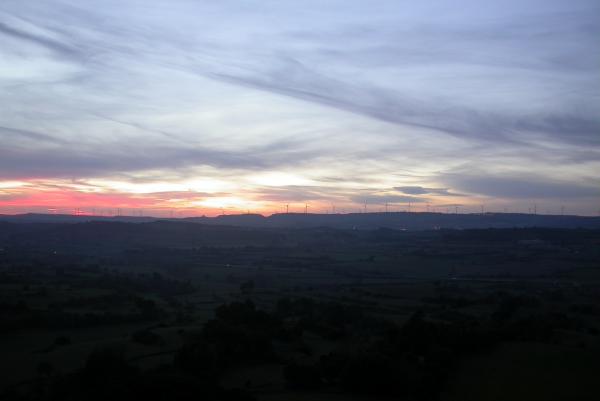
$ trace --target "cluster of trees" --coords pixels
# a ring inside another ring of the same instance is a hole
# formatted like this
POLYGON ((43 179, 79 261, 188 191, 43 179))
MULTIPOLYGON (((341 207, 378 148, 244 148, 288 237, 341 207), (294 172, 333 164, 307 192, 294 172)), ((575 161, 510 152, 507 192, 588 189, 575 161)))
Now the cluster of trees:
POLYGON ((82 368, 68 375, 54 377, 51 365, 46 364, 40 365, 39 370, 41 377, 35 384, 33 391, 24 395, 18 394, 17 390, 3 394, 3 398, 8 400, 33 401, 58 400, 72 401, 87 400, 94 401, 117 400, 154 400, 165 401, 176 400, 189 401, 201 399, 208 401, 254 401, 254 396, 241 390, 227 390, 218 385, 216 381, 211 378, 193 374, 181 369, 177 364, 169 364, 146 370, 142 370, 128 361, 121 350, 113 348, 103 348, 92 352, 82 368))
POLYGON ((187 294, 194 292, 195 288, 189 280, 179 280, 166 277, 157 272, 136 274, 127 273, 111 272, 106 271, 100 276, 89 282, 95 288, 99 288, 130 292, 133 293, 153 293, 165 297, 187 294))
MULTIPOLYGON (((218 385, 221 377, 228 369, 244 364, 275 362, 284 364, 284 376, 289 388, 300 390, 336 389, 352 394, 382 395, 432 401, 439 398, 454 367, 462 358, 487 351, 502 341, 553 341, 552 337, 558 329, 578 329, 577 320, 558 313, 543 312, 524 316, 515 312, 521 307, 531 305, 531 299, 508 296, 498 300, 495 309, 484 319, 433 320, 423 311, 417 311, 402 325, 366 314, 357 307, 333 302, 322 302, 306 298, 282 298, 270 312, 258 309, 251 301, 230 303, 217 308, 213 319, 209 320, 201 330, 184 332, 184 345, 175 352, 172 363, 148 370, 141 370, 127 360, 119 350, 105 349, 93 352, 82 369, 65 376, 55 377, 47 366, 40 367, 44 377, 36 392, 29 394, 32 400, 125 399, 202 399, 220 401, 254 399, 251 394, 241 389, 225 390, 218 385), (279 351, 275 343, 303 343, 303 333, 309 331, 339 344, 335 350, 308 363, 301 363, 291 354, 279 351)), ((132 340, 143 344, 160 345, 163 339, 147 330, 133 333, 132 340)), ((147 300, 140 300, 140 309, 155 307, 147 300)))
POLYGON ((559 333, 564 330, 582 330, 586 327, 580 320, 561 312, 539 308, 539 300, 533 297, 505 294, 500 294, 485 301, 493 304, 489 315, 480 319, 463 318, 447 321, 429 318, 423 311, 416 311, 407 322, 401 325, 364 316, 359 310, 338 304, 329 305, 305 299, 279 301, 276 313, 282 316, 289 315, 297 316, 298 325, 303 329, 318 331, 323 327, 335 327, 342 335, 338 339, 354 346, 341 347, 312 364, 289 363, 284 372, 288 383, 292 388, 311 389, 327 386, 335 386, 351 393, 379 394, 423 400, 437 400, 444 388, 450 374, 459 361, 469 356, 485 352, 502 342, 511 341, 540 342, 554 343, 559 340, 559 333), (526 313, 518 313, 527 308, 526 313))
MULTIPOLYGON (((252 395, 240 389, 227 390, 218 385, 219 376, 228 368, 245 361, 261 361, 275 359, 272 342, 282 328, 281 321, 276 316, 257 309, 250 301, 242 303, 236 302, 218 307, 214 319, 207 322, 200 332, 186 333, 185 344, 174 354, 173 363, 163 365, 156 369, 142 370, 126 359, 122 350, 107 348, 94 351, 88 358, 83 368, 69 375, 57 377, 51 375, 52 369, 43 365, 44 379, 38 384, 37 390, 20 399, 44 400, 104 400, 108 399, 189 400, 239 401, 254 400, 252 395)), ((163 339, 149 330, 140 330, 132 334, 132 341, 149 345, 160 345, 163 339)), ((153 308, 152 304, 147 300, 140 300, 140 308, 153 308)), ((11 396, 15 399, 19 399, 15 394, 11 396)))
POLYGON ((207 375, 218 375, 226 369, 241 362, 252 362, 273 360, 275 356, 273 349, 273 339, 280 337, 283 329, 281 320, 272 314, 257 309, 251 301, 237 302, 220 306, 216 309, 215 318, 208 321, 201 332, 188 334, 185 344, 175 357, 175 364, 185 371, 207 375))
POLYGON ((301 365, 291 362, 284 370, 286 380, 292 388, 311 389, 326 386, 334 386, 353 394, 358 393, 404 397, 410 397, 414 399, 435 400, 440 393, 453 364, 462 356, 478 352, 493 345, 498 339, 494 333, 488 329, 474 324, 452 324, 429 321, 422 312, 416 312, 402 327, 393 323, 368 319, 344 319, 350 316, 343 306, 339 306, 342 318, 329 316, 328 324, 335 326, 341 322, 347 327, 346 341, 353 343, 355 347, 340 347, 338 351, 320 357, 318 361, 311 365, 301 365), (357 332, 361 340, 355 338, 357 332))
POLYGON ((283 298, 278 301, 274 314, 280 318, 295 322, 292 332, 299 334, 305 331, 310 331, 332 341, 340 341, 350 336, 369 336, 373 331, 381 330, 382 325, 385 326, 386 322, 366 314, 359 306, 347 305, 337 302, 322 302, 307 298, 283 298))
MULTIPOLYGON (((75 265, 64 267, 66 273, 56 276, 40 268, 31 273, 25 280, 19 296, 4 300, 0 296, 0 317, 3 321, 2 330, 61 328, 75 328, 127 323, 160 319, 167 314, 153 299, 137 294, 150 294, 163 300, 171 307, 179 309, 181 305, 176 305, 176 296, 196 291, 191 282, 168 278, 158 273, 151 273, 134 275, 102 270, 96 267, 79 267, 75 265), (53 289, 76 287, 79 295, 71 296, 66 299, 60 289, 56 297, 53 289), (108 295, 86 295, 86 288, 111 290, 108 295), (30 302, 31 297, 37 297, 38 302, 30 302)), ((6 274, 0 278, 6 279, 6 283, 12 283, 11 279, 21 277, 6 274)))
POLYGON ((0 317, 3 323, 2 330, 7 331, 22 329, 57 329, 90 327, 156 320, 165 316, 165 312, 158 306, 154 300, 141 297, 130 297, 129 301, 136 306, 137 311, 133 312, 121 313, 105 311, 101 312, 86 312, 82 313, 64 310, 61 304, 51 305, 47 308, 29 306, 24 300, 14 303, 0 303, 0 317))

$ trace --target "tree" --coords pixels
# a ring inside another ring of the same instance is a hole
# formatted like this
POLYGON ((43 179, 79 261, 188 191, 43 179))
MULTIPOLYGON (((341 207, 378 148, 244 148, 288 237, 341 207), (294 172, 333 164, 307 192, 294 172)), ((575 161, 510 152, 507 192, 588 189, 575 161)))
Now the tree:
POLYGON ((242 293, 247 295, 251 294, 255 286, 255 284, 253 280, 249 280, 244 282, 240 285, 240 289, 242 293))

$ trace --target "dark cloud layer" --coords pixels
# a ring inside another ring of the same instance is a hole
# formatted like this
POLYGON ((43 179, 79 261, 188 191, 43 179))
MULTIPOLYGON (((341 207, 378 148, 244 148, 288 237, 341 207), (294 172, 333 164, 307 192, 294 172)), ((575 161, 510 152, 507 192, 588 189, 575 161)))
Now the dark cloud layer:
POLYGON ((10 128, 11 127, 0 126, 0 138, 7 140, 12 139, 16 141, 23 138, 40 142, 45 143, 43 142, 58 144, 66 144, 66 141, 56 137, 49 135, 29 130, 10 128))
POLYGON ((434 194, 439 195, 450 195, 450 194, 447 188, 430 188, 419 186, 403 186, 399 187, 394 187, 394 189, 405 194, 414 195, 434 194))
POLYGON ((444 181, 450 183, 453 187, 465 192, 499 198, 530 199, 543 199, 596 198, 600 199, 600 181, 584 183, 553 180, 541 176, 505 176, 483 175, 473 175, 465 173, 446 175, 443 177, 444 181))
MULTIPOLYGON (((209 166, 219 168, 251 170, 269 169, 283 163, 290 164, 290 158, 298 157, 294 150, 273 151, 270 146, 237 152, 221 151, 196 146, 187 148, 179 147, 166 147, 138 146, 134 148, 123 144, 116 144, 111 148, 101 148, 75 147, 71 149, 36 149, 24 148, 0 149, 0 179, 72 178, 83 177, 100 177, 104 175, 149 170, 169 168, 173 169, 197 166, 209 166)), ((312 155, 304 155, 300 160, 306 160, 312 155)))
POLYGON ((304 202, 330 200, 335 198, 341 195, 338 190, 330 187, 317 186, 285 185, 287 186, 273 187, 263 187, 257 188, 256 195, 258 199, 273 202, 304 202))
POLYGON ((519 134, 529 133, 542 134, 552 140, 587 145, 600 146, 600 119, 593 116, 579 116, 575 114, 530 114, 527 118, 491 111, 482 112, 477 110, 448 105, 443 108, 376 87, 362 87, 322 76, 295 61, 289 64, 289 68, 274 74, 263 74, 259 77, 247 77, 222 74, 211 74, 213 78, 240 85, 250 87, 332 107, 370 117, 389 123, 435 130, 462 138, 488 142, 499 142, 505 144, 524 144, 519 134), (294 81, 280 79, 283 77, 295 77, 294 81))
POLYGON ((407 196, 388 194, 362 194, 350 197, 352 201, 359 204, 365 204, 363 203, 381 205, 388 203, 394 204, 399 203, 422 203, 427 201, 427 199, 420 197, 411 196, 407 196))
POLYGON ((64 41, 55 40, 48 37, 36 34, 10 26, 0 21, 0 34, 8 35, 18 39, 33 43, 42 46, 58 53, 64 56, 73 57, 78 57, 82 55, 77 49, 69 45, 64 41))

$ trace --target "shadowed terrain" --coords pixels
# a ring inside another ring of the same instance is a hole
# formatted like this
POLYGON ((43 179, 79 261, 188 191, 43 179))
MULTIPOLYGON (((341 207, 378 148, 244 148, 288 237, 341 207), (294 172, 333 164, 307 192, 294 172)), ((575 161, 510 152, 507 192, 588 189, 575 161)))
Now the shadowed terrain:
POLYGON ((189 221, 160 220, 149 222, 0 223, 0 315, 2 319, 0 376, 3 399, 25 400, 122 398, 127 399, 193 399, 236 400, 503 400, 593 400, 597 394, 593 372, 599 370, 600 342, 600 230, 551 228, 399 230, 389 229, 347 229, 331 227, 279 228, 201 224, 189 221))

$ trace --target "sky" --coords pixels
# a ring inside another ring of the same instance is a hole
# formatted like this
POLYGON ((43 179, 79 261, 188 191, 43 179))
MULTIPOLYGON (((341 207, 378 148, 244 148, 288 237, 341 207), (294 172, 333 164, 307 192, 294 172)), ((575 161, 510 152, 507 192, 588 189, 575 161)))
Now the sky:
POLYGON ((307 0, 303 1, 95 0, 1 0, 0 11, 0 213, 12 214, 25 212, 196 216, 246 212, 269 214, 283 211, 316 213, 370 211, 395 211, 526 212, 598 215, 600 207, 600 1, 518 0, 394 1, 307 0))

